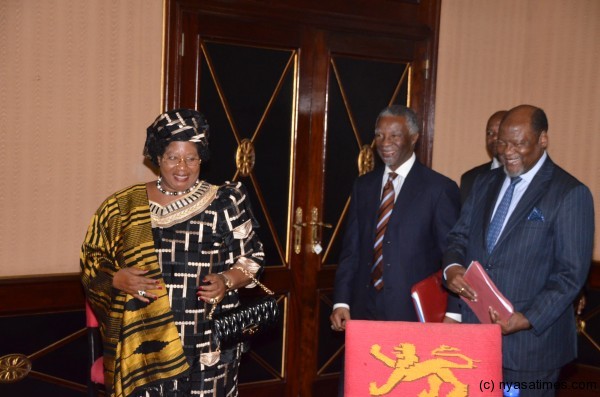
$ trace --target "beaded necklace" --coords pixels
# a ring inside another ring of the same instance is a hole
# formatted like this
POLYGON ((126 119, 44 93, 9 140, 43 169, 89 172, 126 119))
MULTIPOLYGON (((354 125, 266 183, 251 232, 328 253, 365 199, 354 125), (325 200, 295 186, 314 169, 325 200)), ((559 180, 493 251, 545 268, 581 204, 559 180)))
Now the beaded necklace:
POLYGON ((173 196, 184 195, 189 193, 197 187, 200 183, 200 179, 196 179, 198 180, 189 188, 183 191, 177 192, 173 192, 165 190, 161 185, 162 177, 161 175, 157 180, 156 183, 157 189, 163 194, 169 196, 173 196))

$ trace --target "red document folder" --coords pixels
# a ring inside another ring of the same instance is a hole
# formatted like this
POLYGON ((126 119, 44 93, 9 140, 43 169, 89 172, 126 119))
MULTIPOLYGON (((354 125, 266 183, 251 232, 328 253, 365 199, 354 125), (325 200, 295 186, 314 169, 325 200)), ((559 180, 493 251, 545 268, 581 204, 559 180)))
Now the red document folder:
POLYGON ((478 261, 472 261, 464 275, 464 279, 477 294, 477 301, 471 301, 461 296, 461 297, 473 311, 481 323, 486 324, 491 323, 489 312, 489 306, 498 312, 501 320, 506 320, 512 315, 514 309, 510 301, 501 293, 478 261))
POLYGON ((440 270, 414 285, 411 290, 411 296, 420 322, 442 322, 445 315, 447 302, 447 292, 442 283, 442 271, 440 270))

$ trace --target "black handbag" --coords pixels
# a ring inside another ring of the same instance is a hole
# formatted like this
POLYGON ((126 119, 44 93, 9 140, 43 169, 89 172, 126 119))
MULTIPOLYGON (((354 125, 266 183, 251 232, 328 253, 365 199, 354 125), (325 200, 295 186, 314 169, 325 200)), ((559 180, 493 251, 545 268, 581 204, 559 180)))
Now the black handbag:
POLYGON ((212 315, 216 306, 215 304, 207 317, 211 322, 211 329, 214 341, 219 349, 226 349, 242 342, 247 342, 250 338, 260 334, 274 326, 278 321, 280 313, 278 304, 273 292, 261 283, 249 272, 245 269, 239 266, 232 267, 241 271, 263 289, 268 295, 252 303, 246 304, 242 304, 230 310, 212 315))

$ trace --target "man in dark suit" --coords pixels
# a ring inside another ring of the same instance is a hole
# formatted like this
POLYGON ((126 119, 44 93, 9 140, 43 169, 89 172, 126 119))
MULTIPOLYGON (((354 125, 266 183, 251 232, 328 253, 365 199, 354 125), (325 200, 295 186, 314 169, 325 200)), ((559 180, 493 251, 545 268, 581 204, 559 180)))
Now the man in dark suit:
MULTIPOLYGON (((462 210, 460 218, 450 234, 444 260, 447 288, 468 299, 476 299, 476 293, 463 278, 465 267, 472 260, 479 260, 500 291, 512 302, 515 312, 507 319, 501 320, 494 308, 489 309, 491 321, 500 325, 503 335, 503 378, 509 382, 526 382, 531 387, 521 391, 520 397, 555 395, 553 388, 546 389, 538 382, 553 382, 557 380, 560 368, 576 357, 576 328, 572 303, 586 279, 591 262, 594 228, 594 211, 592 197, 588 188, 553 162, 546 153, 548 141, 546 114, 541 109, 528 105, 522 105, 510 110, 501 123, 497 142, 498 156, 505 167, 484 174, 478 178, 462 210)), ((477 318, 466 305, 462 306, 462 322, 477 323, 477 318)))
POLYGON ((475 167, 462 174, 460 182, 461 203, 464 203, 470 191, 477 176, 490 170, 500 167, 501 164, 497 157, 495 141, 496 143, 500 122, 507 111, 501 110, 491 115, 486 124, 486 150, 491 159, 491 161, 475 167))
POLYGON ((460 206, 459 191, 455 182, 421 164, 415 157, 414 148, 419 136, 417 117, 411 109, 398 105, 394 105, 383 110, 377 118, 374 137, 377 151, 385 165, 358 178, 353 187, 342 250, 335 278, 334 309, 330 317, 333 330, 344 331, 346 322, 351 319, 418 321, 410 294, 411 285, 440 270, 448 233, 457 220, 460 206), (378 230, 385 220, 380 221, 382 197, 391 172, 398 174, 393 181, 393 191, 385 230, 378 230))

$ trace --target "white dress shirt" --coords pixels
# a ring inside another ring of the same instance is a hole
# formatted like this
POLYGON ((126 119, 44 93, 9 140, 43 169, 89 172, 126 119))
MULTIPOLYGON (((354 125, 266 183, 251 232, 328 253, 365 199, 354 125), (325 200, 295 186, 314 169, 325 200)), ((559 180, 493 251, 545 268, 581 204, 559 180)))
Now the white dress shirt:
POLYGON ((500 167, 503 164, 495 157, 493 157, 492 160, 491 164, 491 168, 490 169, 492 170, 500 167))

